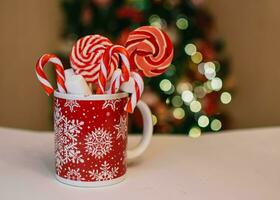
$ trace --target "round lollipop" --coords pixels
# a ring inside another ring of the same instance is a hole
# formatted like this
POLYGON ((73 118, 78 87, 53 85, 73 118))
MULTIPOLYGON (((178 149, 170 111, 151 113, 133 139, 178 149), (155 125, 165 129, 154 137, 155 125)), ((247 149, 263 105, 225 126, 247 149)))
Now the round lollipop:
POLYGON ((155 27, 151 26, 145 26, 138 28, 130 33, 127 40, 125 45, 130 57, 131 68, 136 71, 140 71, 144 76, 149 77, 157 76, 165 72, 172 61, 173 57, 173 46, 170 39, 166 33, 155 27))
MULTIPOLYGON (((75 72, 75 73, 79 74, 83 76, 87 82, 92 83, 97 83, 98 81, 98 77, 100 69, 100 64, 102 56, 105 50, 106 49, 112 45, 111 41, 107 38, 100 35, 88 35, 82 38, 81 38, 76 42, 72 48, 70 57, 70 61, 71 65, 75 72)), ((117 68, 118 64, 118 55, 113 55, 112 60, 110 67, 110 70, 109 75, 112 75, 113 71, 117 68)))

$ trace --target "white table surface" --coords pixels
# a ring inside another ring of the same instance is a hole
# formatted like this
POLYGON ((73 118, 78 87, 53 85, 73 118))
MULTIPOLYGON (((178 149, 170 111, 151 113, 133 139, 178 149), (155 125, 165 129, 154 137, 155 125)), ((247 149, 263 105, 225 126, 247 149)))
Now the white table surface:
MULTIPOLYGON (((270 128, 242 130, 205 135, 195 139, 184 136, 154 136, 150 147, 144 154, 139 162, 129 167, 126 180, 120 184, 99 188, 78 188, 65 185, 55 180, 53 161, 53 134, 35 132, 4 128, 0 128, 0 200, 14 199, 59 200, 111 199, 127 199, 134 200, 141 199, 204 200, 265 200, 280 199, 280 127, 270 128)), ((134 137, 130 139, 134 142, 138 139, 134 137)))

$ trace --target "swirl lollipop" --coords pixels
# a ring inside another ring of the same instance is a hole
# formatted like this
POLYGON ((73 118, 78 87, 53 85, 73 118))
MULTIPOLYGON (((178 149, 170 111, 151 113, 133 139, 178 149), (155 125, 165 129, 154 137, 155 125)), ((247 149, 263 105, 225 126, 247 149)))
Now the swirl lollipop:
MULTIPOLYGON (((98 77, 100 69, 100 64, 102 56, 105 50, 112 45, 111 41, 107 38, 100 35, 88 35, 84 37, 79 39, 72 48, 70 57, 70 61, 71 65, 75 72, 75 73, 79 74, 83 76, 87 82, 92 83, 97 83, 98 81, 98 77)), ((118 57, 117 55, 113 55, 111 65, 110 64, 109 76, 112 75, 113 71, 117 68, 118 62, 118 57)))
POLYGON ((130 57, 131 68, 136 71, 140 71, 144 76, 148 77, 152 77, 157 76, 165 72, 171 63, 173 58, 173 46, 170 39, 166 33, 155 27, 151 26, 144 26, 139 28, 138 28, 130 33, 127 40, 125 45, 130 57))

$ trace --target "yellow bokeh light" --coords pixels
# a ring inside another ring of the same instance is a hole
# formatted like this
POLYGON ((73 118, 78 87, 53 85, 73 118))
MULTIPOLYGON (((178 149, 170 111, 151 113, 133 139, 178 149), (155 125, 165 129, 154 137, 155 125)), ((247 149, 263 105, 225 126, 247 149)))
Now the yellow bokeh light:
POLYGON ((157 121, 157 117, 156 116, 152 114, 152 121, 153 125, 156 125, 158 120, 157 121))
POLYGON ((201 127, 207 127, 209 124, 209 118, 207 116, 203 115, 199 117, 198 121, 198 125, 201 127))
POLYGON ((193 138, 198 138, 201 134, 201 129, 198 127, 192 127, 189 131, 189 136, 193 138))
POLYGON ((227 104, 230 103, 232 98, 230 93, 228 92, 223 92, 220 97, 220 99, 223 104, 227 104))
POLYGON ((185 113, 184 109, 180 108, 176 108, 173 110, 173 114, 174 118, 179 119, 179 120, 184 118, 185 117, 185 113))
POLYGON ((172 86, 171 82, 167 79, 163 79, 160 83, 160 85, 159 85, 161 90, 165 92, 170 90, 172 87, 172 86))
POLYGON ((218 131, 222 128, 222 124, 220 120, 216 119, 214 119, 211 123, 211 125, 210 126, 213 131, 218 131))
POLYGON ((192 101, 190 105, 190 109, 192 112, 196 112, 195 113, 200 111, 202 107, 200 102, 198 101, 192 101))
POLYGON ((203 59, 203 57, 201 53, 200 52, 196 52, 195 54, 191 56, 191 60, 196 64, 199 64, 203 59))
POLYGON ((180 18, 176 21, 176 25, 179 29, 184 30, 188 28, 188 23, 187 19, 183 18, 180 18))
POLYGON ((191 56, 195 54, 197 50, 196 46, 195 45, 190 43, 191 44, 187 44, 184 49, 187 55, 191 56))

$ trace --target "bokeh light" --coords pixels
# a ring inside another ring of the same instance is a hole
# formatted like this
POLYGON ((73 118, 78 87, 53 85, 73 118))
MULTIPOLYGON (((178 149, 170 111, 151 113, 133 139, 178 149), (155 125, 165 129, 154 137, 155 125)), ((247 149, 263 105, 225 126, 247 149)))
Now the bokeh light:
POLYGON ((195 54, 191 56, 191 60, 196 64, 198 64, 202 61, 203 57, 201 53, 200 52, 196 52, 195 54))
POLYGON ((228 92, 223 92, 220 97, 220 99, 223 104, 227 104, 230 103, 232 98, 230 93, 228 92))
POLYGON ((172 105, 175 107, 181 107, 183 104, 182 98, 179 96, 177 95, 173 97, 171 103, 172 101, 172 105))
POLYGON ((164 24, 164 20, 163 20, 157 15, 151 15, 149 18, 149 22, 151 26, 154 26, 158 28, 162 28, 164 24))
POLYGON ((201 129, 198 127, 192 127, 189 131, 189 136, 193 138, 198 138, 201 134, 201 129))
POLYGON ((168 97, 165 102, 167 103, 165 104, 170 104, 170 99, 168 97))
POLYGON ((152 121, 153 125, 156 125, 158 120, 157 121, 157 117, 153 114, 152 115, 152 121))
POLYGON ((204 71, 205 77, 209 80, 213 80, 211 79, 215 78, 216 74, 215 68, 215 64, 212 62, 208 62, 204 64, 204 71))
POLYGON ((200 111, 202 107, 200 102, 198 101, 192 101, 190 105, 190 109, 192 112, 196 112, 195 113, 200 111))
POLYGON ((191 44, 187 44, 184 49, 187 55, 191 56, 195 54, 197 50, 196 46, 195 45, 190 43, 191 44))
POLYGON ((218 131, 222 128, 222 124, 220 120, 216 119, 214 119, 211 123, 211 125, 210 126, 213 131, 218 131))
POLYGON ((203 127, 203 128, 208 126, 209 124, 209 118, 207 116, 203 115, 199 117, 198 121, 198 125, 201 127, 203 127))
POLYGON ((198 98, 203 98, 206 94, 206 89, 204 87, 200 86, 196 87, 194 89, 195 96, 198 98))
POLYGON ((211 88, 216 91, 219 91, 222 87, 223 84, 221 79, 217 77, 211 80, 211 88))
POLYGON ((187 103, 190 103, 194 98, 194 97, 193 93, 189 90, 185 90, 182 94, 182 100, 187 103))
POLYGON ((163 79, 160 83, 160 85, 159 85, 161 90, 165 92, 170 90, 172 87, 172 86, 171 82, 167 79, 163 79))
POLYGON ((188 20, 187 19, 182 17, 182 18, 177 19, 176 24, 176 25, 179 29, 184 30, 188 28, 188 20))
POLYGON ((184 118, 185 117, 185 113, 184 109, 180 108, 176 108, 173 110, 173 114, 174 118, 179 120, 184 118))
POLYGON ((186 90, 192 90, 192 85, 190 83, 186 82, 180 82, 177 84, 177 88, 176 88, 178 93, 181 94, 186 90))
POLYGON ((175 89, 174 85, 171 85, 171 88, 167 91, 163 92, 166 94, 170 95, 174 93, 175 89))

